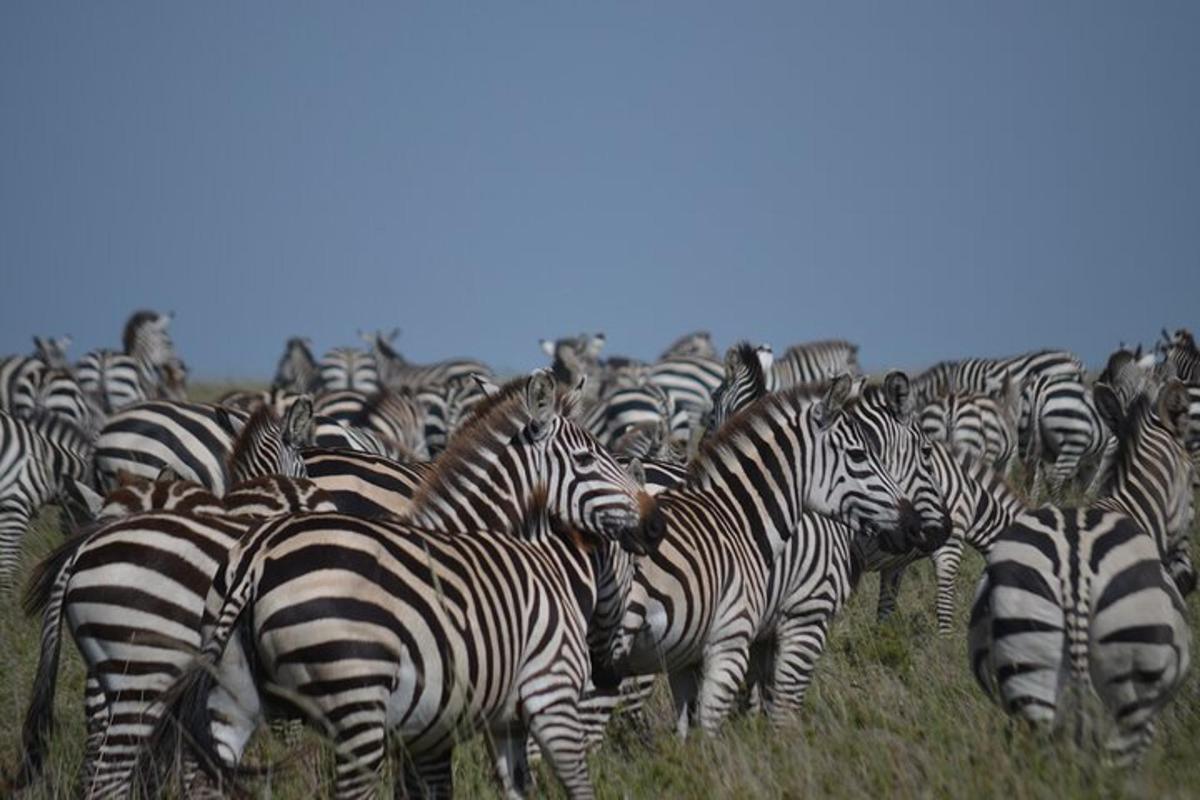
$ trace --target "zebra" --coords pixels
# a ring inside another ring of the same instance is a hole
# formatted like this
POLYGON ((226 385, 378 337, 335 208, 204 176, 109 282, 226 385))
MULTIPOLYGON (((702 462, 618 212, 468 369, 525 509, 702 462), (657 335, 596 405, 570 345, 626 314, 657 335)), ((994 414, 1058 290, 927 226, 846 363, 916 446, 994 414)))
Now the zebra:
POLYGON ((691 332, 682 336, 677 339, 663 351, 658 360, 665 360, 676 357, 699 357, 711 359, 717 358, 717 351, 712 341, 711 332, 702 330, 691 332))
POLYGON ((318 396, 314 402, 314 414, 331 418, 349 427, 370 431, 382 440, 391 457, 428 460, 429 452, 425 437, 426 424, 424 407, 410 390, 393 390, 386 387, 370 396, 351 390, 328 392, 318 396))
POLYGON ((370 794, 389 730, 404 740, 408 763, 404 789, 440 794, 450 791, 450 755, 462 727, 490 727, 498 773, 507 788, 521 781, 520 759, 527 725, 550 758, 570 797, 592 795, 578 732, 577 698, 590 670, 587 619, 597 598, 596 568, 581 536, 597 535, 641 553, 655 546, 663 530, 653 502, 583 429, 567 419, 549 374, 541 373, 497 398, 471 430, 460 434, 415 495, 411 520, 419 527, 339 515, 307 515, 265 525, 233 549, 227 567, 217 574, 206 617, 216 624, 206 636, 201 663, 218 664, 219 681, 202 665, 181 681, 185 725, 213 767, 237 761, 261 711, 260 701, 241 669, 241 637, 229 635, 251 618, 256 621, 252 637, 272 685, 300 690, 337 740, 337 797, 356 797, 370 794), (508 485, 518 490, 523 508, 492 508, 487 495, 508 485), (482 529, 448 534, 432 530, 456 519, 482 529), (552 497, 561 505, 552 531, 545 504, 552 497), (368 629, 351 622, 366 613, 385 624, 368 629), (328 655, 306 664, 310 641, 328 655), (381 656, 371 664, 347 658, 367 651, 381 656), (332 687, 352 679, 360 689, 349 693, 332 687), (375 565, 369 574, 355 566, 365 555, 375 565), (248 691, 227 692, 231 677, 248 691), (487 464, 507 475, 485 476, 487 464), (331 624, 346 633, 330 640, 331 624), (304 600, 320 596, 322 611, 304 600), (300 602, 280 606, 285 594, 300 602), (331 572, 329 558, 344 566, 331 572))
POLYGON ((68 370, 70 366, 66 353, 72 343, 72 337, 68 335, 56 338, 35 336, 33 338, 35 348, 34 355, 52 369, 68 370))
MULTIPOLYGON (((751 643, 765 612, 767 578, 772 566, 806 510, 919 536, 922 518, 880 462, 851 397, 854 387, 850 376, 840 376, 816 402, 794 390, 764 396, 727 423, 691 463, 686 484, 655 495, 667 522, 667 536, 654 554, 640 565, 619 637, 614 640, 612 660, 625 675, 667 670, 675 699, 679 734, 686 735, 693 711, 700 728, 712 733, 727 714, 746 670, 751 643)), ((941 526, 940 509, 927 521, 941 526)))
POLYGON ((394 347, 394 340, 399 336, 399 328, 386 334, 381 331, 358 334, 370 347, 378 364, 383 385, 396 389, 417 389, 429 386, 441 386, 453 381, 467 379, 474 375, 490 378, 494 374, 489 366, 475 359, 455 358, 424 365, 409 363, 394 347))
POLYGON ((677 412, 669 394, 652 382, 633 386, 616 386, 606 392, 596 401, 581 411, 580 421, 605 447, 610 447, 633 426, 645 423, 654 424, 665 423, 669 441, 685 438, 689 419, 685 412, 677 412))
POLYGON ((768 345, 754 346, 747 342, 742 341, 729 348, 725 355, 722 381, 713 391, 711 397, 711 408, 706 423, 707 433, 714 433, 738 411, 770 391, 770 372, 773 362, 773 353, 768 345))
POLYGON ((980 687, 1008 712, 1040 727, 1052 727, 1074 719, 1078 738, 1084 736, 1089 702, 1095 697, 1116 723, 1103 743, 1105 755, 1120 766, 1136 763, 1153 737, 1155 717, 1177 688, 1190 664, 1190 636, 1182 596, 1194 589, 1196 578, 1186 549, 1193 511, 1192 465, 1183 448, 1187 422, 1187 397, 1182 383, 1172 380, 1160 389, 1156 400, 1142 393, 1125 410, 1115 392, 1105 384, 1095 386, 1096 405, 1120 443, 1108 496, 1084 508, 1043 507, 1024 514, 994 541, 974 599, 968 639, 969 660, 980 687))
POLYGON ((70 421, 46 412, 33 412, 21 418, 0 410, 0 591, 8 591, 12 586, 18 567, 21 543, 34 515, 46 504, 78 500, 80 484, 85 489, 92 483, 92 446, 88 436, 70 421))
POLYGON ((939 396, 953 392, 971 392, 991 394, 1001 387, 1006 379, 1020 385, 1033 375, 1082 374, 1085 368, 1079 357, 1069 351, 1046 349, 1005 358, 975 358, 939 362, 914 378, 912 390, 919 408, 923 408, 939 396))
MULTIPOLYGON (((699 427, 703 417, 710 407, 712 393, 720 384, 724 376, 723 363, 716 359, 695 356, 687 357, 680 356, 659 361, 650 366, 647 381, 665 392, 676 411, 687 415, 689 422, 688 428, 699 427)), ((687 429, 683 429, 681 438, 687 440, 687 429)))
POLYGON ((347 347, 338 347, 326 352, 319 362, 319 384, 323 392, 351 390, 367 395, 378 391, 380 383, 376 358, 371 354, 359 349, 347 347))
POLYGON ((16 355, 0 359, 0 410, 18 416, 27 416, 38 407, 38 394, 43 374, 47 368, 46 363, 36 356, 22 356, 16 355))
POLYGON ((316 485, 328 493, 339 511, 359 516, 377 518, 401 518, 407 514, 412 498, 433 466, 426 463, 403 463, 380 455, 336 449, 313 447, 302 451, 307 475, 316 485))
POLYGON ((199 483, 220 496, 232 485, 254 475, 276 473, 303 478, 303 463, 298 452, 312 436, 312 402, 305 396, 290 405, 281 423, 270 407, 262 406, 249 417, 215 405, 153 401, 133 406, 115 414, 108 420, 96 441, 94 458, 98 482, 104 489, 116 486, 118 472, 152 478, 169 465, 179 477, 199 483))
POLYGON ((1008 473, 1018 449, 1021 400, 1021 386, 1006 375, 997 396, 973 392, 953 392, 936 398, 924 407, 920 415, 920 423, 925 434, 933 440, 946 442, 954 452, 976 458, 986 458, 1004 473, 1008 473))
POLYGON ((84 391, 93 396, 104 412, 110 413, 143 400, 163 398, 181 401, 186 395, 186 367, 175 353, 173 343, 167 331, 174 315, 142 310, 134 313, 126 323, 122 336, 123 353, 103 349, 92 351, 84 355, 75 367, 76 378, 84 391))
POLYGON ((222 498, 191 482, 134 478, 109 495, 98 525, 67 540, 35 569, 24 599, 26 614, 43 613, 41 649, 35 685, 23 728, 23 759, 17 786, 29 786, 41 770, 51 730, 62 622, 65 618, 86 666, 85 707, 87 741, 82 773, 86 797, 119 796, 130 792, 129 778, 140 748, 159 713, 157 703, 163 691, 186 666, 201 642, 200 620, 211 579, 228 550, 260 520, 302 511, 334 510, 332 498, 307 479, 265 474, 237 485, 222 498))
MULTIPOLYGON (((964 546, 968 544, 986 557, 995 537, 1027 509, 1027 505, 988 460, 955 453, 938 441, 931 444, 931 470, 940 489, 950 522, 950 535, 945 543, 930 554, 936 575, 936 614, 938 635, 950 635, 954 630, 955 589, 964 546)), ((894 613, 904 572, 907 565, 926 554, 913 550, 900 554, 887 553, 875 542, 860 539, 856 546, 863 573, 880 572, 877 618, 881 623, 894 613)))
POLYGON ((769 390, 775 391, 801 385, 825 382, 841 374, 860 375, 861 371, 858 361, 858 345, 842 340, 823 340, 791 346, 770 365, 769 390))
POLYGON ((1041 375, 1027 379, 1022 390, 1022 412, 1020 426, 1027 474, 1032 475, 1032 494, 1036 497, 1045 482, 1053 496, 1079 474, 1081 467, 1088 463, 1099 470, 1098 463, 1111 437, 1101 418, 1091 392, 1079 374, 1041 375), (1048 476, 1043 469, 1045 462, 1052 463, 1048 476))
POLYGON ((322 381, 320 370, 312 352, 310 340, 300 337, 291 337, 286 341, 283 355, 279 359, 271 385, 272 389, 284 390, 298 394, 315 393, 322 387, 322 381))
POLYGON ((1179 378, 1187 384, 1200 384, 1200 352, 1197 348, 1195 340, 1190 330, 1182 329, 1177 330, 1174 337, 1169 337, 1165 328, 1162 332, 1163 341, 1160 347, 1164 357, 1164 364, 1179 378))

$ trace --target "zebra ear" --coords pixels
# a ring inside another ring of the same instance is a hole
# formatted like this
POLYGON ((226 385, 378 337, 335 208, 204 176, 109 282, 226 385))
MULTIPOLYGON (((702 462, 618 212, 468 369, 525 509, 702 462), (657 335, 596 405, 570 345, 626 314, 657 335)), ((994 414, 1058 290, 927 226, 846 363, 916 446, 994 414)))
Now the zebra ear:
POLYGON ((754 349, 764 373, 770 371, 773 365, 774 359, 773 350, 770 344, 761 344, 754 349))
POLYGON ((156 483, 173 483, 182 480, 171 465, 167 465, 162 467, 154 479, 156 483))
POLYGON ((301 395, 292 402, 284 417, 283 424, 283 440, 292 447, 301 447, 306 445, 311 441, 314 421, 314 407, 312 399, 307 395, 301 395))
POLYGON ((478 373, 471 373, 470 377, 486 397, 495 397, 502 389, 487 377, 478 373))
POLYGON ((1188 438, 1190 421, 1189 416, 1189 398, 1186 386, 1176 378, 1171 378, 1159 393, 1158 402, 1158 415, 1162 422, 1181 444, 1185 443, 1188 438))
POLYGON ((1125 417, 1125 412, 1116 393, 1110 385, 1103 383, 1097 383, 1093 389, 1093 398, 1098 412, 1104 423, 1115 436, 1120 437, 1122 433, 1125 417))
POLYGON ((902 371, 892 370, 884 378, 883 387, 885 402, 892 416, 900 422, 906 422, 911 412, 911 383, 908 375, 902 371))
POLYGON ((646 479, 644 467, 640 459, 635 457, 630 460, 626 466, 626 470, 629 475, 638 486, 644 486, 646 479))
POLYGON ((556 384, 553 376, 546 371, 540 370, 532 375, 525 389, 525 396, 526 406, 531 418, 530 426, 535 434, 544 434, 555 413, 555 394, 556 384))
POLYGON ((825 429, 831 426, 844 409, 852 395, 854 387, 854 381, 849 375, 843 373, 832 380, 829 385, 824 396, 814 409, 814 413, 820 426, 825 429))

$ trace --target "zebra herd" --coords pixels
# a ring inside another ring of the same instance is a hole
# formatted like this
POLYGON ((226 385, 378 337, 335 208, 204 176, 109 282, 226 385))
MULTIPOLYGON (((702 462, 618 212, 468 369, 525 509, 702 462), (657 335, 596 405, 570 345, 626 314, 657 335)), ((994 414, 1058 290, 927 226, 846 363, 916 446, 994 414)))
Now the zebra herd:
POLYGON ((1152 739, 1156 719, 1190 666, 1190 629, 1183 599, 1196 585, 1190 542, 1200 445, 1200 354, 1189 331, 1164 336, 1153 352, 1117 349, 1094 382, 1077 356, 1062 350, 942 362, 914 376, 895 370, 874 381, 861 375, 857 345, 835 339, 790 347, 777 357, 770 346, 737 343, 720 356, 707 332, 685 335, 652 362, 605 355, 603 333, 542 341, 547 367, 504 382, 476 359, 411 364, 395 348, 398 331, 362 335, 365 347, 334 348, 317 360, 307 339, 288 339, 269 390, 231 392, 211 403, 189 402, 185 368, 168 333, 171 316, 140 310, 125 325, 122 351, 97 350, 69 364, 69 338, 35 340, 35 353, 0 360, 0 588, 17 586, 24 533, 42 506, 59 505, 69 536, 28 575, 23 608, 42 617, 38 668, 25 719, 16 786, 37 782, 50 746, 62 630, 68 629, 85 663, 86 746, 78 780, 88 798, 160 792, 168 779, 190 794, 224 790, 247 778, 241 759, 259 727, 315 726, 333 745, 337 797, 372 797, 390 756, 398 795, 443 796, 453 792, 452 753, 471 733, 484 732, 497 781, 509 797, 528 793, 531 758, 545 758, 570 797, 592 796, 586 751, 602 740, 614 709, 637 713, 661 673, 671 689, 677 733, 717 735, 731 713, 758 712, 780 725, 795 721, 835 618, 865 572, 880 573, 878 617, 893 613, 905 568, 925 556, 935 564, 937 631, 954 636, 957 575, 967 544, 985 559, 966 629, 968 660, 981 688, 1008 713, 1040 728, 1085 730, 1114 765, 1137 764, 1152 739))

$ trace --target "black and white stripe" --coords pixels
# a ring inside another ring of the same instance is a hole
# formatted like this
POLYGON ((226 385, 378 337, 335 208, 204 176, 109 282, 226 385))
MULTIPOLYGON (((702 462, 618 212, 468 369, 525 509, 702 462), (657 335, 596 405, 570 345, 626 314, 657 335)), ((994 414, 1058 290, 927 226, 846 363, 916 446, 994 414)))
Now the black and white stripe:
POLYGON ((953 392, 969 392, 991 394, 997 392, 1007 379, 1019 385, 1035 375, 1080 374, 1084 369, 1082 361, 1073 353, 1063 350, 1041 350, 1015 356, 1002 358, 973 358, 940 362, 921 373, 913 381, 913 391, 918 407, 922 408, 938 397, 953 392))
POLYGON ((1176 690, 1189 666, 1191 637, 1182 597, 1196 585, 1187 545, 1193 510, 1192 466, 1182 446, 1186 432, 1187 398, 1183 385, 1173 380, 1160 391, 1157 401, 1140 395, 1126 411, 1109 386, 1096 386, 1096 403, 1120 442, 1109 496, 1083 509, 1046 507, 1025 514, 995 540, 973 604, 969 642, 970 662, 981 687, 1009 713, 1046 728, 1076 721, 1080 731, 1092 723, 1087 711, 1098 704, 1116 724, 1103 743, 1106 755, 1121 765, 1137 761, 1153 736, 1155 716, 1176 690))
POLYGON ((393 329, 388 335, 381 331, 370 334, 359 334, 371 348, 378 365, 382 384, 394 389, 421 389, 427 387, 440 387, 454 381, 465 380, 469 381, 474 374, 489 379, 493 374, 491 368, 478 360, 462 358, 449 359, 429 364, 414 364, 405 359, 394 347, 394 340, 399 334, 399 329, 393 329))
POLYGON ((318 363, 321 390, 327 392, 350 390, 366 396, 375 393, 381 387, 376 359, 372 354, 356 348, 346 347, 329 349, 318 363))
POLYGON ((310 340, 300 337, 292 337, 287 340, 284 351, 277 365, 275 374, 272 380, 272 388, 298 393, 313 393, 318 391, 322 385, 320 370, 312 352, 310 340))
POLYGON ((920 421, 922 429, 931 440, 944 442, 957 454, 989 461, 1004 473, 1008 472, 1018 451, 1020 411, 1020 385, 1006 380, 998 397, 972 392, 953 392, 934 399, 921 410, 920 421))
POLYGON ((1026 380, 1022 392, 1021 436, 1027 472, 1032 475, 1032 495, 1037 496, 1044 482, 1053 496, 1078 476, 1085 465, 1100 470, 1099 462, 1109 440, 1110 435, 1099 415, 1090 390, 1079 374, 1059 374, 1032 377, 1026 380))

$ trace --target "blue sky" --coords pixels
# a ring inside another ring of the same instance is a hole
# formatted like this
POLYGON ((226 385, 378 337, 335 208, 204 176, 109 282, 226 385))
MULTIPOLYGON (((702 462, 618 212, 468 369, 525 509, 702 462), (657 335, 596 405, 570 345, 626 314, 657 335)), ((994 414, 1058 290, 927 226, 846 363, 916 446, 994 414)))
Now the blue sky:
POLYGON ((1161 326, 1200 325, 1200 3, 845 3, 434 3, 72 4, 7 1, 0 13, 0 352, 25 352, 32 334, 72 333, 77 355, 94 346, 116 346, 126 313, 141 306, 175 310, 177 347, 199 377, 268 376, 287 335, 308 334, 320 348, 354 341, 357 328, 402 326, 401 350, 416 361, 470 354, 508 370, 541 364, 537 338, 582 330, 605 330, 611 351, 650 357, 685 329, 711 328, 722 346, 744 337, 777 345, 834 335, 860 341, 865 366, 917 366, 945 357, 1066 345, 1096 363, 1120 340, 1151 340, 1161 326))

